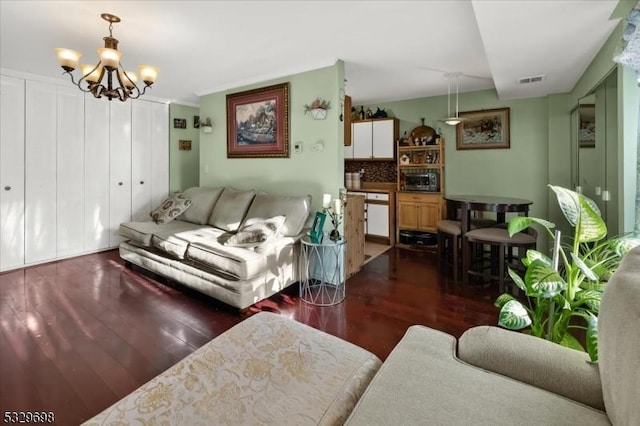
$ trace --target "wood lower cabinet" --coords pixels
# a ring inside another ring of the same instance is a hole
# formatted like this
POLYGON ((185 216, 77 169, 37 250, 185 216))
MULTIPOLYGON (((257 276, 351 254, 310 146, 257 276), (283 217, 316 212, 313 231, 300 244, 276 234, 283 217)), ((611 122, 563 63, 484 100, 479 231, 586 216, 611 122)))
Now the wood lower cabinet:
POLYGON ((346 276, 347 278, 360 270, 364 262, 365 258, 364 248, 365 244, 365 223, 364 219, 365 197, 348 195, 346 201, 344 216, 344 232, 347 243, 346 246, 346 276))
POLYGON ((407 192, 400 192, 397 194, 398 210, 398 228, 401 230, 413 230, 433 232, 437 232, 438 223, 442 215, 442 197, 438 194, 411 193, 407 192))

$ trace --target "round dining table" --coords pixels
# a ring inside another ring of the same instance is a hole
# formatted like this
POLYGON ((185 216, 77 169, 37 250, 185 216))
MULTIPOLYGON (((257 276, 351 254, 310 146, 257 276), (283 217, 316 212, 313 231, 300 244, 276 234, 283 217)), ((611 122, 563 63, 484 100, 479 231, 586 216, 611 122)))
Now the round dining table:
POLYGON ((461 231, 463 235, 470 230, 471 216, 471 211, 492 212, 496 213, 496 219, 497 223, 504 223, 505 219, 506 213, 516 213, 524 216, 528 215, 529 207, 533 202, 529 200, 516 198, 496 196, 478 195, 447 195, 443 196, 446 201, 448 218, 454 220, 458 220, 456 211, 460 210, 461 231))
MULTIPOLYGON (((524 199, 497 196, 475 195, 445 195, 447 210, 447 217, 452 220, 460 220, 461 224, 461 235, 460 235, 462 247, 465 243, 465 234, 470 230, 471 224, 471 212, 475 211, 496 213, 496 223, 505 223, 506 213, 516 213, 524 216, 528 215, 529 207, 534 202, 524 199), (460 211, 460 218, 456 217, 460 211)), ((467 271, 463 271, 463 284, 467 284, 469 279, 467 271)), ((462 265, 469 263, 465 256, 466 250, 462 250, 462 265)))

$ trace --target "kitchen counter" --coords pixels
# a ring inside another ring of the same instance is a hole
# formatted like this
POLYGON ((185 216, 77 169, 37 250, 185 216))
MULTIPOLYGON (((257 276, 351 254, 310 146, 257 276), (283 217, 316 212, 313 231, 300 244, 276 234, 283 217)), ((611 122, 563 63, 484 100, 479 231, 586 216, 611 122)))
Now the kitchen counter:
POLYGON ((396 183, 392 182, 362 182, 360 189, 346 189, 350 192, 360 192, 383 193, 390 193, 396 191, 396 183))

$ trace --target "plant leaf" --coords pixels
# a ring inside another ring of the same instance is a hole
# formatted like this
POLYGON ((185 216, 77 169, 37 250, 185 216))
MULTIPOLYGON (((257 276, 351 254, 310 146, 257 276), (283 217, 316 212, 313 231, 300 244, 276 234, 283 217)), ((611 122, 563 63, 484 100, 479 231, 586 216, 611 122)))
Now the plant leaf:
POLYGON ((572 227, 576 227, 579 215, 579 210, 578 193, 562 187, 551 185, 548 186, 555 192, 558 203, 565 217, 572 227))
POLYGON ((509 266, 508 271, 509 275, 517 286, 519 288, 526 293, 527 293, 527 291, 525 283, 521 277, 512 269, 509 266))
POLYGON ((498 324, 503 327, 512 330, 519 330, 531 325, 531 320, 527 311, 523 305, 518 300, 510 300, 501 308, 499 316, 498 324))
POLYGON ((606 224, 601 218, 599 210, 595 210, 592 205, 592 201, 580 194, 578 195, 580 210, 580 225, 575 236, 579 243, 598 241, 605 237, 606 237, 607 231, 606 224))
POLYGON ((594 282, 584 281, 580 284, 580 288, 584 290, 595 290, 593 291, 603 292, 606 286, 606 283, 598 282, 594 282))
POLYGON ((591 362, 598 362, 598 318, 594 315, 590 314, 587 320, 586 341, 587 352, 589 355, 591 362))
POLYGON ((579 268, 588 280, 593 281, 597 281, 599 278, 585 263, 581 258, 573 253, 571 253, 571 256, 575 265, 579 268))
POLYGON ((617 239, 614 243, 614 249, 617 254, 622 257, 629 251, 633 248, 640 245, 640 238, 630 237, 624 237, 617 239))
POLYGON ((555 224, 549 221, 542 219, 531 217, 518 216, 512 218, 509 222, 508 227, 509 235, 512 236, 519 232, 523 231, 535 223, 539 224, 543 226, 548 229, 554 228, 555 224))
POLYGON ((551 267, 552 265, 552 260, 546 255, 536 250, 530 250, 532 249, 528 250, 526 254, 526 258, 529 262, 530 263, 538 259, 540 260, 547 265, 551 267))
POLYGON ((589 309, 587 310, 591 313, 596 314, 599 312, 602 295, 602 293, 598 291, 592 290, 585 290, 576 294, 576 301, 581 303, 585 303, 589 309))
POLYGON ((498 308, 502 308, 507 302, 511 300, 515 300, 515 299, 511 294, 507 293, 503 293, 498 297, 494 303, 494 305, 498 308))
POLYGON ((551 298, 566 289, 567 285, 558 272, 554 270, 551 266, 546 264, 542 260, 538 259, 529 264, 525 277, 525 283, 530 289, 528 296, 537 296, 545 298, 551 298))
POLYGON ((568 332, 566 332, 563 336, 560 342, 557 342, 561 345, 565 347, 577 350, 584 352, 585 350, 583 347, 575 337, 568 332))

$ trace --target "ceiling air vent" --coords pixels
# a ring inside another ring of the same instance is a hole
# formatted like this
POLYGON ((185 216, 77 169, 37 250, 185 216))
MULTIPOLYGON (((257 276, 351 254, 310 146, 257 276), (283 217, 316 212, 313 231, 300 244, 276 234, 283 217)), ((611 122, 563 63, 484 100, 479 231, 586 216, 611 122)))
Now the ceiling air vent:
POLYGON ((526 84, 540 82, 547 76, 543 75, 539 75, 537 76, 533 76, 519 79, 518 82, 520 84, 526 84))

